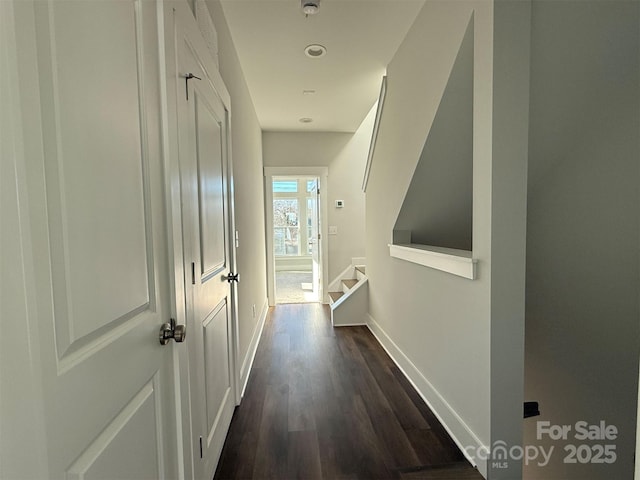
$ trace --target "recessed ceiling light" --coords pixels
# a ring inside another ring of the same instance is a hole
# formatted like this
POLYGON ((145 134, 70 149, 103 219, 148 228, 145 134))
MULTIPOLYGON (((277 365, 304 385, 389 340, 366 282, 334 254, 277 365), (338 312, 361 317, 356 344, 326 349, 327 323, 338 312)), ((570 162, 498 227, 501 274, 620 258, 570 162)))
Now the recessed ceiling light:
POLYGON ((317 44, 311 44, 313 45, 309 45, 304 49, 305 55, 311 58, 318 58, 324 56, 327 52, 326 48, 324 46, 317 44))
POLYGON ((299 119, 299 122, 304 123, 312 123, 313 121, 313 119, 312 118, 304 117, 299 119))

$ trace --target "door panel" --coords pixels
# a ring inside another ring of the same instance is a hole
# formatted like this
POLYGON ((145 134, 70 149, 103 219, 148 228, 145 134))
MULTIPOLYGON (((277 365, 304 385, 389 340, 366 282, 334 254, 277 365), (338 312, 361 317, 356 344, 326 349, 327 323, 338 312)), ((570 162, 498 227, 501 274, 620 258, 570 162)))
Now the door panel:
POLYGON ((211 439, 215 431, 216 424, 221 415, 221 406, 225 405, 225 397, 231 393, 231 378, 229 372, 229 342, 228 313, 227 302, 223 301, 203 324, 205 384, 207 423, 207 439, 211 439))
POLYGON ((48 108, 43 109, 46 160, 45 165, 45 181, 49 213, 50 251, 55 261, 52 265, 56 336, 59 361, 82 348, 97 348, 108 335, 114 336, 114 328, 150 308, 150 283, 154 282, 149 237, 149 218, 145 214, 145 204, 149 202, 144 171, 148 170, 148 151, 142 139, 148 137, 141 119, 145 117, 145 103, 138 100, 143 96, 144 70, 137 62, 136 51, 144 52, 140 18, 134 2, 51 2, 39 11, 41 21, 48 26, 40 30, 39 43, 42 97, 48 108), (112 72, 129 72, 131 79, 125 82, 112 72), (109 49, 105 52, 104 44, 107 38, 109 49), (95 62, 96 54, 100 54, 100 62, 95 62))
POLYGON ((155 428, 158 418, 156 411, 157 396, 154 381, 146 385, 121 411, 89 446, 67 472, 67 479, 72 480, 110 480, 114 478, 147 479, 161 478, 162 464, 162 451, 158 442, 159 429, 155 428))
POLYGON ((42 371, 49 478, 176 478, 175 455, 164 455, 176 447, 176 430, 172 418, 172 346, 161 347, 158 340, 159 327, 170 318, 169 293, 159 115, 157 12, 154 3, 141 0, 49 0, 34 3, 19 28, 36 32, 33 47, 23 46, 23 60, 38 64, 39 95, 24 103, 27 129, 33 137, 42 132, 42 158, 30 158, 26 165, 29 216, 34 239, 32 249, 37 300, 39 352, 42 371))
POLYGON ((222 141, 222 124, 224 117, 220 118, 216 115, 213 106, 208 104, 205 98, 196 91, 193 96, 193 100, 196 117, 195 119, 198 173, 199 203, 200 207, 199 214, 200 229, 201 235, 200 244, 202 264, 202 274, 206 276, 214 274, 224 268, 226 264, 225 231, 224 216, 224 195, 222 141))

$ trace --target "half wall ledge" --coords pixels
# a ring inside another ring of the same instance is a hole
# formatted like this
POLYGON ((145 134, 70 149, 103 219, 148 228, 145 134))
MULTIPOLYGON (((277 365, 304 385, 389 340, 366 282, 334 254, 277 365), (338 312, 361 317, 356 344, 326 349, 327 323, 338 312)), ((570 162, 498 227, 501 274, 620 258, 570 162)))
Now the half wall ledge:
POLYGON ((477 279, 477 259, 473 259, 471 251, 462 250, 417 244, 389 244, 390 256, 396 258, 421 265, 439 270, 472 280, 477 279))

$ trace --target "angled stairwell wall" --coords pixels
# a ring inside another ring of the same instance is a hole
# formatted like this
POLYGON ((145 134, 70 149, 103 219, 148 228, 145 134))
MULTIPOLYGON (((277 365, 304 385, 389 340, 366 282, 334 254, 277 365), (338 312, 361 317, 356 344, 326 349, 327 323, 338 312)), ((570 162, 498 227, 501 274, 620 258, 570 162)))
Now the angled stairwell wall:
POLYGON ((474 33, 472 16, 469 21, 431 127, 429 131, 394 227, 394 244, 416 244, 472 251, 473 175, 473 87, 474 33))

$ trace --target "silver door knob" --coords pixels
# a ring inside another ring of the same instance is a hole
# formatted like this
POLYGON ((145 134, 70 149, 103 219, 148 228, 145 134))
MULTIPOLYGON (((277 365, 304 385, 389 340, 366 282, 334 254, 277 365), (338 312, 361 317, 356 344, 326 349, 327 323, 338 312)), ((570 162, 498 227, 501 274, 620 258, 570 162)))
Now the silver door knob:
POLYGON ((177 325, 175 320, 171 319, 170 321, 163 324, 160 329, 159 336, 159 340, 161 345, 166 345, 172 339, 178 343, 184 342, 186 335, 186 325, 177 325))
POLYGON ((235 273, 230 272, 228 275, 224 275, 222 276, 222 280, 225 280, 230 283, 235 281, 236 283, 239 282, 239 273, 233 274, 235 273))

